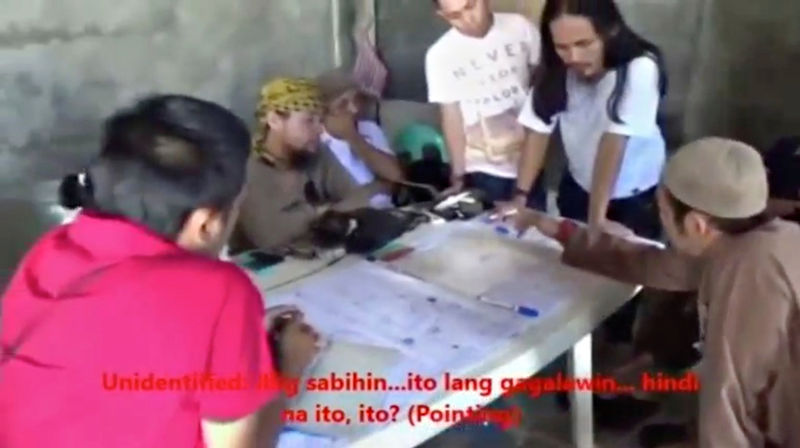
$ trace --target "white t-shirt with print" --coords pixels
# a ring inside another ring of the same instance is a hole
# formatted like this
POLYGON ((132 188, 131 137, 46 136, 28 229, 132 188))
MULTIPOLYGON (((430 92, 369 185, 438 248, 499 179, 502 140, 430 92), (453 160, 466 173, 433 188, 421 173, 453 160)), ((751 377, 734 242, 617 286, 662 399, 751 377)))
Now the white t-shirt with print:
POLYGON ((467 172, 481 172, 507 178, 516 178, 521 148, 524 142, 525 132, 517 119, 530 87, 531 67, 538 65, 540 50, 540 35, 538 30, 525 16, 509 13, 495 13, 493 26, 485 37, 479 38, 467 36, 452 28, 430 47, 426 53, 425 66, 429 102, 444 104, 459 103, 464 122, 466 141, 465 159, 467 172))
MULTIPOLYGON (((369 184, 375 180, 375 176, 364 160, 355 153, 347 142, 335 137, 324 131, 320 139, 331 151, 359 185, 369 184)), ((387 138, 380 126, 372 121, 361 120, 357 124, 357 128, 360 135, 375 148, 387 154, 394 155, 387 138)), ((371 199, 370 204, 376 208, 386 208, 392 206, 391 197, 385 194, 378 194, 371 199)))
POLYGON ((659 181, 666 159, 665 142, 656 120, 660 101, 658 65, 651 57, 643 56, 629 62, 626 82, 619 105, 618 113, 621 123, 614 123, 608 111, 608 103, 615 87, 617 76, 616 71, 609 71, 597 82, 587 83, 568 71, 567 82, 567 109, 553 117, 552 123, 548 124, 534 113, 532 99, 536 92, 531 92, 518 120, 526 127, 539 133, 550 134, 558 123, 560 128, 569 170, 576 181, 585 191, 590 192, 594 165, 602 136, 606 133, 621 135, 628 137, 620 172, 613 192, 613 199, 630 197, 654 187, 659 181))

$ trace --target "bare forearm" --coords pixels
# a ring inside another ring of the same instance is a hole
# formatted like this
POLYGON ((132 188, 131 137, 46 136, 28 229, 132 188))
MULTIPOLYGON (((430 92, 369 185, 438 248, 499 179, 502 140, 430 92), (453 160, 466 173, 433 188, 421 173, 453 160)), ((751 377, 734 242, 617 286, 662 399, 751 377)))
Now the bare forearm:
POLYGON ((599 149, 594 164, 588 214, 590 226, 602 223, 606 218, 608 206, 612 198, 614 188, 616 184, 623 158, 627 137, 609 134, 605 134, 601 140, 599 149))
POLYGON ((534 184, 541 172, 546 158, 547 147, 549 140, 549 135, 534 132, 529 132, 526 139, 520 159, 517 180, 517 188, 528 191, 533 188, 534 184))
POLYGON ((358 135, 348 140, 351 147, 365 162, 371 170, 379 178, 387 181, 394 182, 401 181, 404 177, 402 169, 397 159, 391 155, 384 152, 376 148, 367 141, 362 136, 358 135))
POLYGON ((278 399, 261 410, 261 424, 259 425, 258 442, 258 447, 269 448, 277 447, 279 436, 284 426, 284 422, 283 413, 287 406, 287 398, 281 393, 278 399))
POLYGON ((465 163, 466 141, 463 126, 463 122, 460 111, 457 105, 444 105, 441 110, 441 115, 442 125, 445 142, 447 147, 454 176, 462 176, 465 172, 465 163))
POLYGON ((453 176, 462 176, 465 172, 465 140, 463 135, 455 135, 445 132, 445 141, 448 149, 448 153, 450 157, 453 176))

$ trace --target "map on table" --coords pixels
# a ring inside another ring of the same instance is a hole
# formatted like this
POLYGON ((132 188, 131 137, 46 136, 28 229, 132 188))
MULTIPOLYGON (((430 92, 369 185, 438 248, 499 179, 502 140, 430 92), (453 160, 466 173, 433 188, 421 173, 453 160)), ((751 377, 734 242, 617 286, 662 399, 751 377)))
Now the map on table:
POLYGON ((498 344, 520 335, 530 321, 513 313, 464 298, 446 289, 392 271, 382 266, 363 260, 347 260, 292 285, 269 292, 265 299, 268 306, 291 304, 300 306, 309 322, 330 338, 371 345, 392 348, 435 370, 439 366, 454 368, 479 361, 498 344))
POLYGON ((585 288, 593 276, 563 266, 559 259, 561 252, 557 245, 533 231, 519 239, 509 228, 480 222, 450 222, 447 228, 428 227, 406 237, 400 242, 415 248, 414 252, 385 264, 391 269, 443 287, 470 298, 476 299, 480 297, 513 305, 522 305, 536 309, 541 317, 556 311, 563 302, 562 298, 575 296, 576 289, 585 288))
MULTIPOLYGON (((460 372, 486 361, 499 347, 519 337, 532 322, 529 318, 472 300, 465 299, 450 291, 392 271, 381 265, 364 260, 348 259, 293 284, 268 292, 264 300, 268 306, 289 304, 299 306, 306 318, 323 336, 331 341, 331 350, 324 353, 310 375, 327 375, 334 373, 341 377, 354 372, 384 378, 392 385, 406 384, 409 373, 439 378, 444 372, 460 372), (365 358, 358 362, 357 351, 365 358), (350 356, 341 355, 347 351, 352 352, 350 356)), ((405 392, 387 391, 367 393, 335 393, 311 392, 310 396, 300 397, 303 409, 313 409, 316 405, 336 402, 338 407, 350 409, 362 403, 374 403, 403 405, 421 400, 432 392, 410 391, 405 392)), ((297 427, 318 434, 339 437, 349 437, 364 428, 337 425, 310 424, 297 427)))

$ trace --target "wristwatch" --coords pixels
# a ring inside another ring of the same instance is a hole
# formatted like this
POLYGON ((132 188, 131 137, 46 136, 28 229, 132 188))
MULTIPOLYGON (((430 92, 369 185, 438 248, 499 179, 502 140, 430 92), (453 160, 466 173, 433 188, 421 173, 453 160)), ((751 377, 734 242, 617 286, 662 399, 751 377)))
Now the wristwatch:
POLYGON ((530 193, 529 191, 522 188, 518 186, 515 186, 513 196, 515 197, 522 196, 527 198, 530 193))

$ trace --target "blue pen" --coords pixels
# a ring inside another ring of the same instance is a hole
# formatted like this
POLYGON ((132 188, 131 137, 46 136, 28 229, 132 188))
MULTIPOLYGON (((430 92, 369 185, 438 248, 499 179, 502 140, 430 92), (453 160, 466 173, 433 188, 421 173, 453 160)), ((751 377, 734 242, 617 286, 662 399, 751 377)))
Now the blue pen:
POLYGON ((501 302, 491 300, 483 296, 479 296, 478 299, 483 302, 488 304, 506 309, 517 313, 523 316, 528 317, 539 317, 539 312, 535 309, 530 307, 513 305, 501 302))
POLYGON ((495 229, 496 233, 503 235, 508 235, 510 232, 510 230, 505 227, 500 226, 496 226, 495 229))

